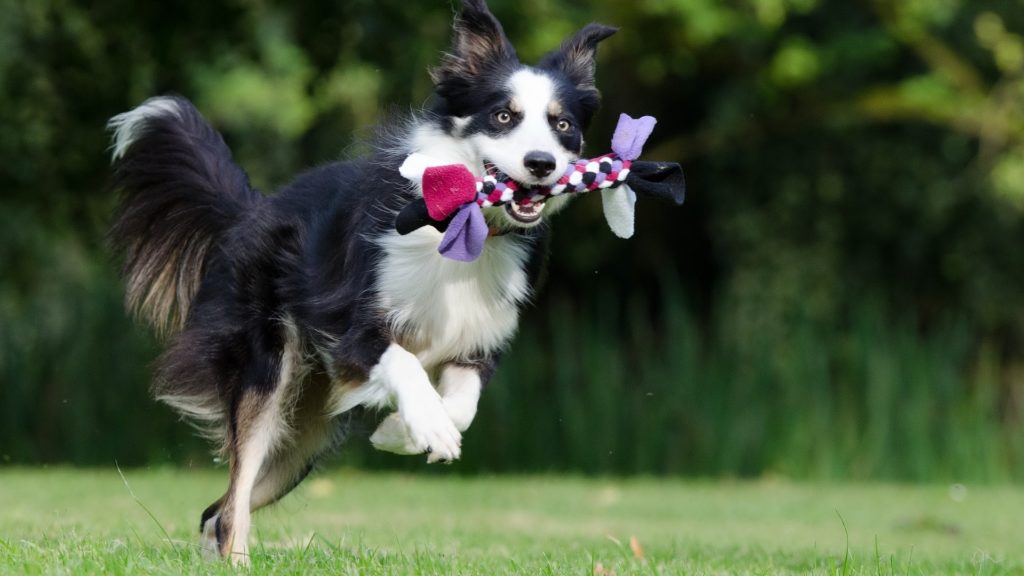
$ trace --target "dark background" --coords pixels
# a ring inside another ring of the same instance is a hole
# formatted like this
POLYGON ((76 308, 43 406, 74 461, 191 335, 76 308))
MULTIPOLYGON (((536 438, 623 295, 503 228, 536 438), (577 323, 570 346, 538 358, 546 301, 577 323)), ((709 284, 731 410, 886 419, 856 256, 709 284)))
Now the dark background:
MULTIPOLYGON (((644 157, 682 162, 689 183, 687 203, 679 210, 641 199, 635 238, 623 242, 607 231, 597 198, 583 198, 557 218, 548 285, 526 316, 506 362, 486 392, 456 471, 541 471, 832 478, 1018 480, 1024 477, 1024 77, 1024 1, 675 0, 491 1, 492 7, 527 63, 591 19, 622 27, 600 48, 598 78, 605 106, 588 135, 590 153, 605 151, 618 112, 656 115, 660 121, 644 157)), ((0 457, 3 463, 150 464, 212 465, 205 446, 145 389, 158 343, 123 313, 121 285, 104 239, 115 200, 110 191, 107 119, 156 94, 172 92, 188 96, 220 130, 260 190, 271 191, 303 168, 359 151, 358 139, 390 108, 421 106, 431 89, 426 70, 447 46, 453 6, 446 1, 365 0, 346 2, 0 0, 0 457)), ((354 446, 339 461, 367 467, 420 467, 419 458, 392 457, 354 446)))

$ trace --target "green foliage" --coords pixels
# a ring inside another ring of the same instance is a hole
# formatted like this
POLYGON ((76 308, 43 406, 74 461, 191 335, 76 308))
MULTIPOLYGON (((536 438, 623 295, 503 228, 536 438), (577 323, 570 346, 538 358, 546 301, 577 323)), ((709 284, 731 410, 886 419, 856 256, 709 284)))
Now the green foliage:
MULTIPOLYGON (((534 60, 585 21, 599 20, 623 29, 601 47, 598 77, 606 105, 587 138, 594 150, 603 149, 618 111, 660 118, 648 156, 682 161, 690 184, 688 203, 679 211, 641 202, 636 238, 624 243, 605 233, 598 203, 582 200, 558 218, 547 291, 538 299, 469 433, 463 470, 530 470, 835 477, 1022 479, 1024 471, 1024 267, 1019 248, 1024 237, 1024 13, 1018 0, 876 2, 852 3, 835 0, 670 0, 563 2, 492 0, 524 60, 534 60)), ((304 167, 359 151, 361 137, 392 108, 418 107, 430 91, 427 69, 448 43, 449 4, 362 0, 344 3, 180 2, 170 5, 122 1, 0 0, 0 325, 0 459, 18 462, 205 462, 203 447, 165 410, 146 399, 147 366, 159 348, 123 314, 115 267, 102 240, 115 202, 108 188, 106 119, 156 93, 175 92, 191 97, 220 129, 259 189, 271 191, 304 167)), ((413 466, 412 462, 362 450, 351 457, 368 465, 413 466)))

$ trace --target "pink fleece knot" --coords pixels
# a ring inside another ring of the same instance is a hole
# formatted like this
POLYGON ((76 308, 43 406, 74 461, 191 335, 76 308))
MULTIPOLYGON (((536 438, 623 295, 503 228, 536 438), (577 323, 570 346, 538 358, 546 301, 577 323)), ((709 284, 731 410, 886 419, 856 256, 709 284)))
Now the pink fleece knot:
POLYGON ((428 167, 424 172, 422 182, 423 195, 430 217, 436 221, 443 221, 458 210, 461 206, 476 199, 477 194, 475 177, 464 165, 458 164, 428 167))

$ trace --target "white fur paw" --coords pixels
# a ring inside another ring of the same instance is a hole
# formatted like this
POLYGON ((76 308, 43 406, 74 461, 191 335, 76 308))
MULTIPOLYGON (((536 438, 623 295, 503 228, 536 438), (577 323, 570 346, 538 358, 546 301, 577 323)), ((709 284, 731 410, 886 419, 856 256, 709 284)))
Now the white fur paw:
POLYGON ((428 463, 454 461, 461 456, 461 435, 449 416, 436 392, 431 387, 430 394, 426 394, 399 407, 399 413, 406 426, 417 453, 428 451, 428 463))
POLYGON ((417 450, 417 446, 412 440, 407 427, 398 413, 392 413, 383 420, 371 436, 370 440, 375 449, 403 455, 422 453, 422 449, 417 450))
POLYGON ((208 560, 220 559, 219 547, 216 535, 216 524, 220 514, 216 514, 204 523, 202 532, 200 538, 200 543, 203 557, 208 560))
MULTIPOLYGON (((210 561, 218 561, 222 560, 219 543, 217 537, 217 524, 220 514, 216 514, 204 523, 200 539, 201 552, 204 559, 210 561)), ((240 545, 235 544, 229 559, 232 565, 243 567, 251 564, 248 546, 244 543, 240 545)))

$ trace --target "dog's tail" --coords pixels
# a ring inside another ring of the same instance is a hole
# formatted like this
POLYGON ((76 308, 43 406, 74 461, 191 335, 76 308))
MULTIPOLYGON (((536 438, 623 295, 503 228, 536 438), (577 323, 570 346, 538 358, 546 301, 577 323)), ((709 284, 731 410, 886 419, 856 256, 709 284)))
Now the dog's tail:
POLYGON ((123 195, 110 235, 114 248, 124 259, 123 273, 127 286, 126 297, 128 308, 149 322, 162 334, 168 335, 183 328, 193 298, 198 290, 207 257, 222 235, 249 208, 260 202, 261 195, 251 188, 244 172, 233 160, 231 153, 219 133, 208 124, 188 100, 178 97, 155 97, 134 109, 113 117, 107 125, 113 132, 114 187, 123 195))

